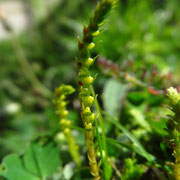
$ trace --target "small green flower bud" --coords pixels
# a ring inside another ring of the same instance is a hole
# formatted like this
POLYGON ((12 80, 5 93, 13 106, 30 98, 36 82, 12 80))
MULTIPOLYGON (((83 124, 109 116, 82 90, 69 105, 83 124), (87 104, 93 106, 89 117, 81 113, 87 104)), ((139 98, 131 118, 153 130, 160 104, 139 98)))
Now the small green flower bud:
POLYGON ((60 107, 64 107, 68 104, 67 103, 63 101, 62 102, 61 101, 59 105, 60 107))
POLYGON ((100 32, 99 31, 98 29, 97 31, 96 31, 93 33, 91 34, 94 36, 98 36, 100 32))
POLYGON ((66 120, 66 125, 68 128, 71 124, 72 123, 68 120, 66 120))
POLYGON ((79 77, 83 77, 91 75, 90 74, 87 68, 81 68, 79 73, 79 77))
POLYGON ((66 110, 59 110, 58 112, 59 116, 64 117, 66 117, 68 115, 68 111, 66 110))
POLYGON ((82 78, 82 81, 83 85, 88 86, 92 84, 94 80, 95 79, 91 76, 86 77, 82 78))
POLYGON ((92 105, 94 101, 94 97, 90 96, 85 96, 87 97, 82 98, 83 104, 84 102, 85 107, 90 106, 92 105))
POLYGON ((88 107, 86 107, 82 112, 83 115, 86 116, 91 115, 91 113, 92 113, 90 108, 88 107))
POLYGON ((66 123, 66 119, 61 119, 60 124, 62 126, 64 126, 66 123))
POLYGON ((104 25, 104 22, 102 22, 98 24, 99 27, 104 25))
POLYGON ((82 98, 88 96, 90 96, 90 92, 89 92, 88 88, 83 88, 80 93, 79 95, 81 99, 82 98))
POLYGON ((90 58, 88 58, 84 63, 84 65, 88 67, 91 66, 94 61, 94 59, 90 58))
POLYGON ((92 130, 93 128, 92 123, 87 123, 89 124, 85 124, 85 129, 88 130, 92 130))
POLYGON ((88 47, 89 50, 93 49, 95 46, 95 44, 93 42, 89 44, 88 47))
POLYGON ((65 133, 65 135, 69 134, 70 133, 70 129, 69 128, 65 128, 63 132, 65 133))
POLYGON ((93 123, 95 118, 95 114, 93 112, 92 114, 85 116, 85 120, 86 122, 90 122, 93 123))
POLYGON ((75 90, 72 86, 68 85, 66 85, 63 90, 64 94, 67 95, 72 94, 75 90))
POLYGON ((61 95, 59 98, 60 101, 61 99, 61 101, 65 99, 65 95, 61 95))

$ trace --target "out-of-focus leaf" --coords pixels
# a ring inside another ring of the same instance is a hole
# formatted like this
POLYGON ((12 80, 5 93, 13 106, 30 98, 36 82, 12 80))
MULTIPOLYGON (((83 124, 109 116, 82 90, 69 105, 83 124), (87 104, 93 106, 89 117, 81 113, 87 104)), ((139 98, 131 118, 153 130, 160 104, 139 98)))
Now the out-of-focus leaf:
POLYGON ((109 79, 105 85, 103 92, 103 95, 102 95, 104 107, 106 111, 109 115, 117 117, 119 109, 121 108, 122 104, 123 97, 124 97, 126 92, 128 88, 127 86, 122 84, 118 81, 113 79, 109 79))
POLYGON ((129 112, 131 116, 132 116, 134 121, 135 121, 135 123, 142 127, 146 130, 149 131, 151 129, 149 124, 147 122, 145 118, 145 115, 142 113, 144 112, 142 108, 138 107, 133 107, 129 109, 129 112))
POLYGON ((148 116, 147 120, 148 122, 151 126, 153 130, 157 133, 162 136, 168 135, 168 132, 164 129, 166 128, 166 124, 167 120, 166 119, 162 119, 159 121, 154 121, 150 118, 148 116))
POLYGON ((27 151, 24 156, 24 161, 25 165, 29 172, 30 172, 37 175, 38 176, 44 178, 53 174, 57 169, 60 163, 59 158, 58 149, 55 148, 53 144, 54 143, 50 143, 45 146, 41 146, 40 144, 36 143, 32 143, 27 150, 27 151))
POLYGON ((43 179, 51 175, 56 172, 58 167, 60 163, 59 156, 57 148, 52 144, 54 143, 50 143, 44 146, 39 145, 41 144, 36 143, 32 143, 28 148, 25 154, 22 158, 15 154, 8 155, 4 160, 1 165, 0 168, 0 175, 4 176, 10 180, 38 180, 43 179))
POLYGON ((135 159, 128 158, 126 159, 125 160, 125 171, 123 175, 123 178, 121 179, 125 180, 129 180, 131 179, 136 180, 140 179, 140 178, 145 171, 146 169, 147 168, 143 165, 137 164, 137 160, 135 159))
POLYGON ((23 163, 22 159, 17 156, 19 155, 11 154, 13 155, 8 155, 4 160, 1 166, 0 167, 0 174, 10 180, 39 180, 39 178, 32 174, 27 171, 23 165, 23 163))
POLYGON ((133 104, 138 105, 142 103, 147 97, 147 94, 146 93, 142 91, 143 92, 132 92, 128 93, 127 97, 129 101, 133 104))
POLYGON ((153 161, 155 160, 155 157, 147 152, 145 149, 135 136, 134 136, 123 126, 119 123, 117 119, 111 116, 106 113, 103 113, 108 117, 108 121, 112 122, 115 126, 116 124, 116 127, 122 131, 135 145, 135 147, 136 145, 138 149, 139 147, 139 150, 142 154, 147 160, 152 162, 153 161))

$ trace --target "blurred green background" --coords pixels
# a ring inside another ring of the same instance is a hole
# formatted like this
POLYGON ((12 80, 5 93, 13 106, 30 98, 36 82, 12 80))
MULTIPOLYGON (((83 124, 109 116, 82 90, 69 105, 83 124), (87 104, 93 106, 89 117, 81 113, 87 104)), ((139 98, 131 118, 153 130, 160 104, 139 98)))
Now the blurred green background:
MULTIPOLYGON (((82 35, 82 29, 85 22, 86 24, 92 10, 97 4, 97 0, 56 0, 52 1, 40 0, 30 0, 16 1, 0 0, 0 15, 8 22, 12 29, 10 30, 2 20, 0 20, 0 29, 2 32, 0 36, 0 159, 10 153, 23 153, 29 142, 40 135, 50 135, 54 136, 59 130, 58 120, 52 103, 54 88, 63 83, 70 84, 77 88, 75 80, 77 73, 76 63, 74 57, 78 55, 77 42, 77 37, 82 35), (12 2, 20 3, 20 11, 13 12, 14 8, 10 8, 12 2), (16 19, 13 13, 23 14, 23 19, 19 14, 16 19), (10 3, 5 9, 3 3, 10 3), (12 12, 6 12, 6 9, 12 9, 12 12), (19 26, 23 27, 17 30, 19 26)), ((180 4, 180 0, 120 0, 116 9, 109 17, 109 22, 104 26, 105 30, 99 37, 95 39, 96 47, 93 51, 93 56, 99 55, 107 58, 120 66, 132 59, 135 64, 136 74, 144 68, 148 70, 155 65, 159 76, 171 72, 171 80, 167 85, 178 85, 180 78, 180 12, 179 8, 180 4)), ((93 73, 99 73, 94 86, 96 91, 99 95, 100 101, 103 97, 99 94, 103 93, 104 84, 108 81, 109 77, 103 74, 96 62, 95 65, 91 68, 93 73)), ((73 95, 72 102, 69 108, 73 107, 77 110, 71 110, 70 116, 74 121, 75 125, 82 127, 78 112, 79 105, 77 102, 77 96, 73 95)), ((139 109, 133 109, 129 104, 130 113, 134 119, 140 117, 139 113, 139 109)), ((133 120, 133 125, 130 124, 126 125, 130 130, 132 126, 138 126, 133 120)), ((147 105, 147 100, 152 98, 149 96, 143 99, 147 105)), ((131 93, 128 98, 134 100, 131 93)), ((80 144, 84 144, 82 136, 80 144)), ((150 152, 155 152, 156 150, 151 151, 151 147, 149 147, 150 152)), ((149 138, 144 138, 144 143, 149 138)), ((122 112, 126 115, 126 110, 122 112)), ((138 131, 134 134, 138 135, 138 131)), ((136 137, 140 138, 140 135, 136 137)))

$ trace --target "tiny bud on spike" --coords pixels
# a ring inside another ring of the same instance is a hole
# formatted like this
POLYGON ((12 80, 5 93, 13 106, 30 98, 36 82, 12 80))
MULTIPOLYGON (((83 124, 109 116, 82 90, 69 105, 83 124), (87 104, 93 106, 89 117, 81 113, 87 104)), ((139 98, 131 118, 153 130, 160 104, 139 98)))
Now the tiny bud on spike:
POLYGON ((66 110, 65 109, 62 113, 62 116, 67 116, 69 112, 66 110))
POLYGON ((71 129, 68 128, 64 129, 64 133, 67 134, 71 133, 70 132, 70 130, 71 129))
POLYGON ((84 117, 86 122, 92 122, 93 124, 93 122, 95 118, 95 117, 94 113, 91 114, 84 117))
POLYGON ((90 96, 86 97, 84 97, 83 100, 85 106, 91 106, 92 105, 94 101, 94 97, 90 96))
POLYGON ((88 34, 89 33, 88 28, 84 27, 84 34, 88 34))
POLYGON ((95 61, 91 58, 88 58, 85 62, 85 66, 89 66, 95 61))
POLYGON ((94 36, 98 36, 100 34, 99 30, 97 31, 91 34, 94 36))
POLYGON ((175 148, 175 144, 173 143, 171 143, 171 147, 174 148, 175 148))
POLYGON ((89 76, 84 78, 83 78, 82 82, 83 80, 83 84, 88 85, 92 84, 94 79, 93 77, 89 76))
POLYGON ((94 43, 90 43, 88 47, 89 50, 93 49, 95 46, 95 44, 94 43))
POLYGON ((78 81, 78 84, 81 86, 83 86, 83 83, 80 81, 78 81))
POLYGON ((82 65, 82 63, 81 62, 77 62, 78 67, 81 67, 82 65))
POLYGON ((89 107, 86 107, 83 111, 82 113, 85 115, 87 115, 91 113, 91 111, 89 107))
POLYGON ((99 27, 103 25, 105 23, 103 22, 98 24, 99 27))
POLYGON ((79 49, 83 49, 84 48, 84 44, 81 42, 80 41, 78 45, 79 49))

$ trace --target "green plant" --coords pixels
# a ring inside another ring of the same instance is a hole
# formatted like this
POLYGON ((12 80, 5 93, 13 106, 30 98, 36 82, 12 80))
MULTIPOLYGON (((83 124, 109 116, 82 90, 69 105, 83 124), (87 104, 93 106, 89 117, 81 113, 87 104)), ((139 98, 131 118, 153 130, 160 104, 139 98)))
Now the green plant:
POLYGON ((66 138, 68 146, 69 151, 74 161, 77 165, 79 168, 81 165, 81 158, 79 152, 79 147, 76 142, 72 134, 70 126, 71 126, 71 121, 67 119, 68 113, 67 109, 66 108, 68 102, 65 100, 67 95, 68 95, 72 94, 75 90, 72 86, 68 85, 61 84, 60 87, 56 88, 55 92, 55 96, 54 103, 56 107, 56 112, 60 120, 60 126, 66 138))
POLYGON ((128 180, 135 179, 133 180, 139 179, 140 179, 140 178, 144 172, 145 171, 145 167, 142 165, 137 164, 136 159, 131 158, 127 158, 126 160, 125 158, 124 167, 125 165, 124 170, 125 168, 124 173, 122 176, 122 179, 124 180, 128 180))
POLYGON ((113 9, 117 2, 116 0, 102 0, 97 6, 95 10, 91 15, 88 26, 84 26, 83 33, 83 37, 82 42, 79 37, 79 41, 78 43, 79 51, 79 55, 77 59, 76 59, 79 70, 78 76, 79 94, 79 98, 81 106, 81 115, 82 119, 85 129, 85 133, 86 145, 88 150, 88 154, 89 164, 91 168, 91 174, 93 175, 94 179, 101 179, 99 173, 99 166, 96 159, 96 152, 94 142, 94 124, 95 118, 97 118, 94 113, 90 109, 94 102, 94 98, 95 97, 91 96, 90 87, 92 84, 95 78, 91 76, 91 72, 89 71, 89 67, 92 65, 96 58, 91 58, 90 50, 94 48, 95 45, 93 41, 93 38, 99 35, 100 32, 99 29, 104 23, 105 18, 112 9, 113 9))
MULTIPOLYGON (((76 180, 103 179, 107 180, 124 179, 155 179, 162 180, 179 178, 179 96, 178 92, 179 74, 179 21, 180 15, 178 7, 179 0, 169 1, 160 1, 154 0, 148 1, 140 0, 136 1, 128 0, 118 1, 119 5, 111 18, 111 23, 107 24, 105 18, 117 3, 117 0, 102 0, 90 17, 89 24, 84 26, 82 38, 78 38, 78 49, 75 37, 81 33, 83 20, 88 19, 90 8, 94 6, 95 1, 87 0, 88 1, 79 0, 73 1, 59 0, 54 8, 50 12, 44 9, 47 15, 39 21, 32 21, 33 29, 29 28, 24 32, 16 35, 7 22, 5 17, 2 21, 8 33, 13 35, 11 40, 0 41, 0 59, 2 66, 0 70, 1 89, 0 94, 0 136, 0 158, 2 162, 0 166, 0 179, 17 180, 65 180, 76 180), (162 107, 167 101, 165 89, 170 86, 177 87, 177 91, 171 88, 168 94, 171 101, 169 121, 165 115, 168 110, 162 107), (66 82, 74 87, 77 68, 73 58, 78 53, 76 60, 78 68, 78 76, 76 80, 78 85, 77 94, 71 94, 75 89, 62 83, 66 82), (49 99, 52 95, 51 90, 59 84, 63 84, 54 91, 54 103, 57 109, 55 114, 53 105, 49 99), (161 140, 163 135, 165 140, 166 144, 161 140), (108 31, 104 31, 107 27, 108 31)), ((39 5, 36 9, 41 10, 43 6, 39 5)), ((38 2, 47 3, 42 0, 38 0, 38 2)))
POLYGON ((167 90, 167 96, 169 97, 170 101, 170 110, 174 113, 169 116, 169 120, 167 124, 167 132, 169 133, 167 139, 169 140, 168 143, 169 144, 172 149, 173 147, 173 153, 172 153, 175 158, 174 168, 174 172, 175 178, 176 180, 180 180, 180 95, 175 88, 172 87, 167 90))
POLYGON ((28 147, 25 152, 23 156, 20 156, 16 154, 12 154, 5 157, 0 167, 0 175, 7 178, 9 180, 24 180, 22 179, 31 180, 35 180, 44 179, 48 177, 53 175, 59 169, 60 165, 60 161, 59 157, 58 150, 54 144, 54 143, 42 140, 44 141, 38 142, 32 142, 28 147))

